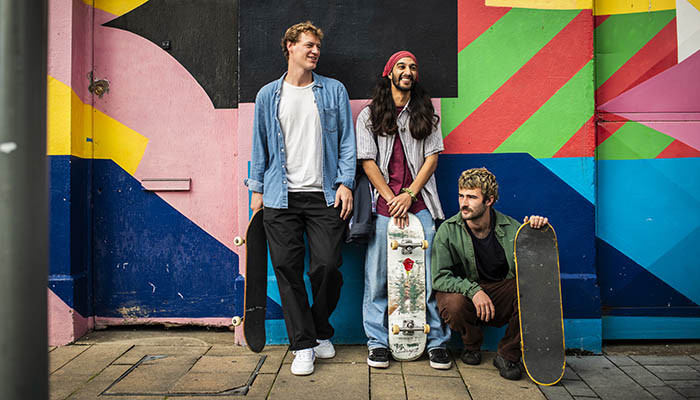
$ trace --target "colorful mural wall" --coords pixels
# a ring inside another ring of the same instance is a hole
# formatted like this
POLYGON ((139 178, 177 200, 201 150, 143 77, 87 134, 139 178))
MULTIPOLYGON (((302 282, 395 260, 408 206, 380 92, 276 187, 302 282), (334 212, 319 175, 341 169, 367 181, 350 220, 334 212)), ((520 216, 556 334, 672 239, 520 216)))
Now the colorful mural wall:
MULTIPOLYGON (((51 205, 50 337, 53 344, 69 343, 91 328, 110 325, 162 323, 228 326, 231 316, 241 314, 246 254, 232 243, 245 229, 249 214, 247 189, 242 184, 248 169, 255 91, 286 69, 278 42, 286 26, 310 18, 327 32, 318 73, 338 78, 347 86, 355 116, 362 109, 388 55, 402 47, 418 56, 422 79, 441 111, 446 151, 440 156, 437 174, 439 192, 447 215, 457 213, 457 177, 464 168, 486 166, 497 175, 502 191, 496 208, 517 218, 533 213, 547 215, 558 232, 567 347, 599 351, 603 338, 698 337, 700 321, 696 239, 700 239, 700 152, 700 79, 700 7, 696 0, 660 1, 434 0, 397 9, 372 2, 316 1, 277 2, 220 0, 185 2, 170 0, 49 0, 49 142, 51 205)), ((339 343, 364 343, 361 316, 364 248, 350 245, 343 250, 345 286, 333 321, 339 343)), ((267 325, 270 344, 287 341, 274 274, 269 270, 267 325)))

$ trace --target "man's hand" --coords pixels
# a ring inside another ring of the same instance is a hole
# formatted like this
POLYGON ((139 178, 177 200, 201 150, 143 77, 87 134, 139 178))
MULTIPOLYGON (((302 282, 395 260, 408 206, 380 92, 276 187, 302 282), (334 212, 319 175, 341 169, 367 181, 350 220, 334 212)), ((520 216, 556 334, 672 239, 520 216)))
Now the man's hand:
POLYGON ((472 297, 472 301, 476 309, 477 317, 483 321, 488 322, 495 317, 495 308, 489 296, 482 290, 480 290, 472 297))
POLYGON ((258 192, 252 192, 250 203, 250 207, 253 212, 254 212, 263 207, 263 194, 258 192))
POLYGON ((387 203, 390 215, 394 217, 404 217, 407 213, 412 204, 412 199, 408 193, 401 193, 394 197, 389 201, 387 203))
POLYGON ((531 226, 536 229, 543 227, 548 224, 548 219, 549 218, 540 216, 534 215, 533 215, 528 218, 527 216, 525 217, 523 222, 526 223, 529 221, 531 226))
POLYGON ((342 206, 341 210, 340 217, 344 220, 348 218, 352 212, 353 206, 353 198, 352 191, 344 185, 340 184, 337 190, 335 199, 334 208, 339 208, 337 207, 342 206))
POLYGON ((400 216, 394 217, 394 223, 399 229, 403 229, 409 226, 409 220, 407 215, 405 216, 400 216))

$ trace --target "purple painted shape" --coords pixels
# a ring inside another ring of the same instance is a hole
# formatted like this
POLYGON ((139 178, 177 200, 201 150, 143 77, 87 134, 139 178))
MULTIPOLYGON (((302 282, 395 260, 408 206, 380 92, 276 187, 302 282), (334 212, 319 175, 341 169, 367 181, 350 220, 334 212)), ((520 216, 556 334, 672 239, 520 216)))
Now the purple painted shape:
POLYGON ((682 62, 629 90, 599 107, 599 110, 618 114, 626 112, 696 112, 700 111, 700 59, 700 52, 697 52, 682 62))

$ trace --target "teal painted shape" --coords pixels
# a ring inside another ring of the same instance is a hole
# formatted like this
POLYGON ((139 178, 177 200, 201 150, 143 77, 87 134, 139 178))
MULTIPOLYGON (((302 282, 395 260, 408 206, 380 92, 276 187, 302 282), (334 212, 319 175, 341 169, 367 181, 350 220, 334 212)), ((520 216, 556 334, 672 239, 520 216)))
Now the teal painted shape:
POLYGON ((591 204, 595 205, 595 161, 593 157, 573 157, 569 158, 549 158, 537 159, 546 167, 590 202, 591 204))
POLYGON ((601 319, 564 319, 565 347, 568 349, 577 349, 590 351, 597 354, 602 353, 602 324, 601 319))
POLYGON ((598 162, 598 236, 654 275, 694 302, 700 305, 700 268, 696 268, 700 249, 691 245, 700 241, 700 171, 700 158, 679 159, 625 160, 606 160, 598 162))
POLYGON ((639 317, 617 316, 605 316, 602 318, 603 324, 603 338, 607 340, 618 339, 695 339, 700 338, 700 318, 666 317, 639 317))

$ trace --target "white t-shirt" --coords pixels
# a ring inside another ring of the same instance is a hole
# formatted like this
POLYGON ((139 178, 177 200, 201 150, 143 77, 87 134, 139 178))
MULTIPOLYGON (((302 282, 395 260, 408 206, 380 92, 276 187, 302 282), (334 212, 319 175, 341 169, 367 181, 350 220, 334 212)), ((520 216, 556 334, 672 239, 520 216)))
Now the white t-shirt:
POLYGON ((322 180, 322 150, 320 116, 315 101, 313 90, 313 81, 310 85, 303 87, 298 87, 290 84, 285 81, 282 88, 279 109, 279 118, 285 143, 286 171, 289 192, 323 191, 322 180))

